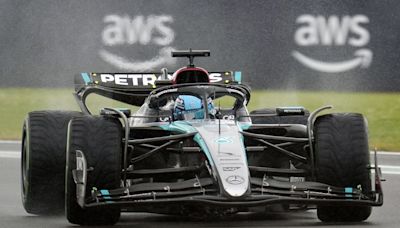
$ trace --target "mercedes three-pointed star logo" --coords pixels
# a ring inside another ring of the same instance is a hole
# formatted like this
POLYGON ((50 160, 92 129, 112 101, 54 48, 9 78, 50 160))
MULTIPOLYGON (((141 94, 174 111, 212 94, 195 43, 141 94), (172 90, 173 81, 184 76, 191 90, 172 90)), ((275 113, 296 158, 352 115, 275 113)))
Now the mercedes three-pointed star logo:
POLYGON ((238 185, 243 183, 245 181, 243 177, 237 175, 233 175, 226 178, 227 183, 234 185, 238 185))

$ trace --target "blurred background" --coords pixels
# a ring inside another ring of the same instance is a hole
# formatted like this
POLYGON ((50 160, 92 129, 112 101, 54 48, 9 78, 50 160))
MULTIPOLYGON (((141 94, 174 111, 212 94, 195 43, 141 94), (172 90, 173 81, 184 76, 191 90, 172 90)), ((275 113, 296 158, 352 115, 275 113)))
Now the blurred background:
MULTIPOLYGON (((331 104, 335 106, 334 112, 357 112, 365 114, 369 122, 371 148, 376 147, 380 150, 400 151, 400 95, 400 60, 400 4, 394 0, 388 1, 354 0, 344 1, 268 0, 239 1, 233 0, 205 1, 187 0, 146 0, 124 1, 89 0, 81 1, 43 0, 32 1, 12 0, 0 0, 0 139, 16 140, 20 138, 22 122, 29 111, 43 109, 78 109, 72 96, 73 88, 73 75, 80 72, 159 72, 162 67, 167 67, 172 72, 186 64, 186 60, 179 60, 170 58, 170 50, 189 49, 211 49, 211 57, 195 59, 197 64, 211 71, 242 71, 243 80, 251 85, 253 92, 249 110, 266 107, 301 105, 312 111, 322 105, 331 104)), ((104 99, 95 98, 92 103, 113 104, 104 99)))

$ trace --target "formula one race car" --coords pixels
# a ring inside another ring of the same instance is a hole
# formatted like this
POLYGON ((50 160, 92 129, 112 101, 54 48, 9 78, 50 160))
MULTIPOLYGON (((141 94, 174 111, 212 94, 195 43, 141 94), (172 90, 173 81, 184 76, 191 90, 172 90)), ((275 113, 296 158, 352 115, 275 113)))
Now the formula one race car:
POLYGON ((75 78, 75 95, 82 112, 50 111, 37 111, 29 113, 24 123, 22 145, 22 192, 23 204, 27 212, 35 214, 50 214, 65 209, 67 218, 71 223, 85 225, 100 225, 115 224, 119 219, 121 211, 146 212, 195 216, 220 216, 246 211, 273 210, 286 211, 316 207, 318 218, 323 221, 363 221, 371 215, 371 206, 381 206, 383 202, 380 173, 375 157, 375 165, 370 166, 370 158, 366 119, 360 114, 351 113, 319 114, 331 106, 323 107, 311 113, 302 107, 288 107, 256 110, 249 113, 246 106, 250 99, 250 88, 241 83, 241 72, 209 72, 192 64, 195 57, 210 56, 210 51, 173 51, 172 57, 189 57, 189 65, 178 70, 171 75, 164 68, 161 73, 82 73, 75 78), (87 97, 92 93, 140 107, 134 114, 128 109, 103 108, 98 115, 93 115, 86 104, 87 97), (375 171, 371 182, 371 169, 375 171))

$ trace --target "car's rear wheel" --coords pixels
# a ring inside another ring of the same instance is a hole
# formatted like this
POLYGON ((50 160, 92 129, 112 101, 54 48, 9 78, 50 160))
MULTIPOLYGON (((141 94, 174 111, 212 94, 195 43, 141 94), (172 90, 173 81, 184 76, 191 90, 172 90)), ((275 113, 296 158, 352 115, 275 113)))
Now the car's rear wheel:
POLYGON ((83 152, 87 161, 87 166, 90 170, 87 175, 86 196, 90 195, 92 188, 96 188, 99 190, 106 189, 106 190, 118 188, 121 183, 121 155, 122 129, 121 124, 118 119, 94 116, 84 116, 73 118, 70 123, 68 133, 67 164, 66 171, 66 216, 70 223, 82 225, 112 225, 119 221, 120 213, 120 208, 83 208, 78 205, 76 194, 76 185, 73 178, 72 172, 76 167, 76 149, 83 152))
MULTIPOLYGON (((347 113, 341 114, 329 114, 318 117, 315 123, 314 133, 315 139, 315 147, 316 171, 317 181, 337 187, 356 188, 361 187, 363 194, 369 194, 371 190, 371 180, 369 167, 370 163, 367 128, 365 119, 361 114, 347 113)), ((333 206, 318 206, 317 209, 318 218, 322 221, 327 222, 356 222, 366 220, 371 214, 371 206, 333 206)))
POLYGON ((58 111, 35 111, 28 114, 23 126, 21 162, 21 193, 23 205, 25 209, 28 213, 45 215, 46 214, 54 214, 61 213, 64 208, 65 155, 67 128, 68 123, 73 116, 82 115, 78 112, 58 111))

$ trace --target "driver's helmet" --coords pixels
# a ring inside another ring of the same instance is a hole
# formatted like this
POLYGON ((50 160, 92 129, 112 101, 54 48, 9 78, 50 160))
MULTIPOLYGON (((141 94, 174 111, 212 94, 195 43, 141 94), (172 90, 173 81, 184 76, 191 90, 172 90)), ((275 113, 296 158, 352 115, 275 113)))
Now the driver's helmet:
MULTIPOLYGON (((174 119, 177 120, 187 120, 200 119, 204 119, 204 111, 203 104, 201 99, 195 96, 189 95, 179 95, 175 102, 174 109, 174 119)), ((215 115, 215 109, 211 98, 208 98, 207 102, 208 104, 208 110, 210 115, 215 115)))

